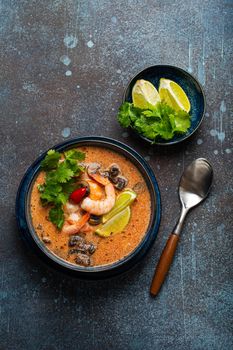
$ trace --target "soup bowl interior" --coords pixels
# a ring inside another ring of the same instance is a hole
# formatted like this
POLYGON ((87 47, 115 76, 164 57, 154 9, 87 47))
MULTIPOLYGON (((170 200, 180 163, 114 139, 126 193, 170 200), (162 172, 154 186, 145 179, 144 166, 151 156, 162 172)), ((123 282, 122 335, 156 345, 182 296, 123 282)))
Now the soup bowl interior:
POLYGON ((31 202, 30 202, 33 185, 40 171, 40 163, 46 154, 42 154, 29 168, 23 178, 19 187, 16 200, 16 216, 19 228, 23 235, 23 238, 30 247, 48 264, 60 270, 78 277, 91 279, 104 278, 118 274, 127 270, 140 260, 147 252, 151 246, 157 234, 160 222, 161 210, 160 195, 158 185, 152 169, 138 153, 126 145, 112 139, 100 137, 84 137, 67 141, 52 148, 61 152, 75 147, 90 146, 103 147, 118 153, 124 156, 134 164, 142 175, 147 185, 150 194, 151 204, 151 211, 149 224, 144 236, 139 244, 130 254, 119 260, 113 263, 102 265, 86 267, 73 264, 63 259, 56 255, 50 250, 46 246, 38 236, 32 224, 31 211, 31 202))

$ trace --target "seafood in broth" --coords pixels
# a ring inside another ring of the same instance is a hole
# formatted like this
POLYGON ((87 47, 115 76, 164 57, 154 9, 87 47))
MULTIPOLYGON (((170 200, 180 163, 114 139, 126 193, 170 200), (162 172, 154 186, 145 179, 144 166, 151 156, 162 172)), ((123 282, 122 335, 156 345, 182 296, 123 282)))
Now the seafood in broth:
POLYGON ((95 266, 111 264, 122 259, 136 249, 145 235, 150 221, 151 211, 150 193, 141 173, 131 161, 119 153, 102 147, 86 146, 71 149, 62 153, 50 150, 41 163, 41 169, 33 185, 30 199, 32 223, 36 233, 45 246, 54 254, 70 263, 85 266, 95 266))

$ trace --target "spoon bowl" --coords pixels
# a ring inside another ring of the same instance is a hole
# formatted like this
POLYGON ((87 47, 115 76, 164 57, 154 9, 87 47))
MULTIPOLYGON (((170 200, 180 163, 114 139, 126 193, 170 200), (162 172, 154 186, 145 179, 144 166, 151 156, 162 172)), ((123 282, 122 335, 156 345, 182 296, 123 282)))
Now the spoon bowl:
POLYGON ((191 163, 184 171, 180 181, 179 188, 179 195, 182 207, 180 218, 177 224, 174 229, 173 233, 179 235, 181 231, 186 215, 189 210, 203 201, 207 196, 210 190, 212 184, 213 174, 213 170, 211 165, 206 159, 202 158, 198 158, 191 163))
POLYGON ((192 162, 185 170, 181 178, 179 186, 179 194, 180 200, 182 204, 185 208, 191 208, 197 205, 206 198, 210 190, 212 182, 213 174, 213 170, 211 164, 207 160, 203 158, 199 158, 192 162))

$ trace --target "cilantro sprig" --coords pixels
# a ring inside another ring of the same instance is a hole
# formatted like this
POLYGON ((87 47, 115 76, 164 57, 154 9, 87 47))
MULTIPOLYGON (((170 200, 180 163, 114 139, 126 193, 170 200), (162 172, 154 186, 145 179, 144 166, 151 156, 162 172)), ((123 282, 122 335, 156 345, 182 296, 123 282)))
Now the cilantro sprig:
POLYGON ((38 184, 38 189, 40 193, 40 199, 43 206, 50 206, 49 216, 49 220, 56 225, 58 229, 61 229, 64 223, 64 215, 63 206, 67 201, 70 195, 76 188, 76 182, 75 178, 79 176, 83 171, 83 167, 79 163, 79 161, 83 161, 85 158, 85 153, 74 149, 65 151, 62 158, 62 154, 54 150, 49 150, 47 154, 40 164, 41 169, 45 172, 45 184, 38 184))
POLYGON ((154 106, 150 105, 148 109, 145 110, 135 107, 132 103, 124 102, 119 109, 119 112, 117 118, 119 122, 122 127, 126 128, 130 127, 149 139, 153 142, 160 138, 167 140, 171 139, 177 134, 182 134, 186 132, 191 125, 191 116, 186 112, 181 110, 177 111, 172 108, 164 102, 159 102, 154 106))
POLYGON ((61 157, 61 155, 60 153, 55 151, 55 150, 52 149, 48 151, 46 157, 42 160, 41 165, 40 165, 42 169, 46 170, 50 170, 56 168, 59 161, 61 157))

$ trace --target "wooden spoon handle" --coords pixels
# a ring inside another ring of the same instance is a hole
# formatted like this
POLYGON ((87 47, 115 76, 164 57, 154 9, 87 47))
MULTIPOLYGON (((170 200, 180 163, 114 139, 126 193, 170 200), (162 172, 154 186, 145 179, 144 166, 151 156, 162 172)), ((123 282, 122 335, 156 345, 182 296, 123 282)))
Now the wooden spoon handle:
POLYGON ((179 239, 179 236, 173 233, 172 233, 168 239, 165 247, 162 253, 154 274, 151 285, 150 292, 152 296, 156 296, 158 293, 163 283, 168 272, 174 256, 179 239))

